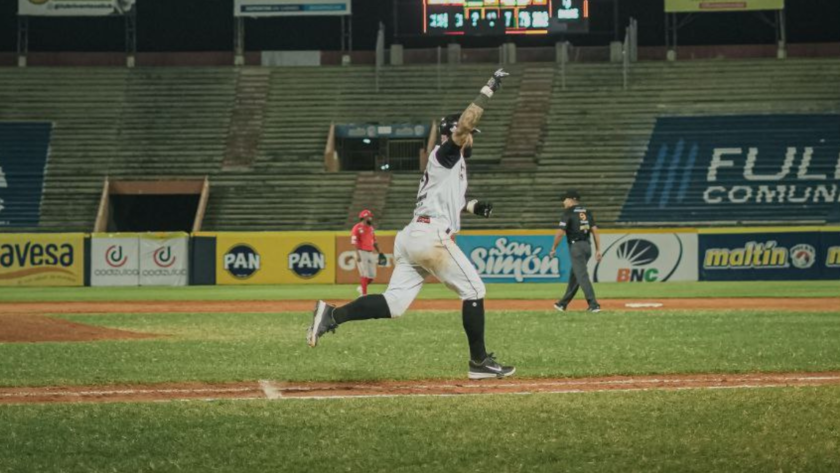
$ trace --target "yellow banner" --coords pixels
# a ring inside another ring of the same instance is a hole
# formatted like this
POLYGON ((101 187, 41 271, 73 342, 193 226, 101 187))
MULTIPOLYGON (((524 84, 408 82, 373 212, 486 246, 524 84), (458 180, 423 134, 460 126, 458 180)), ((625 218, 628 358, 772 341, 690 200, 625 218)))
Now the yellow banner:
POLYGON ((771 10, 780 10, 784 9, 784 0, 665 0, 665 11, 673 13, 680 12, 715 12, 738 11, 771 10))
POLYGON ((0 286, 84 286, 84 233, 72 234, 0 234, 0 286))
POLYGON ((331 284, 335 282, 336 270, 335 239, 334 232, 272 232, 232 233, 220 232, 216 234, 216 283, 220 285, 295 284, 331 284))

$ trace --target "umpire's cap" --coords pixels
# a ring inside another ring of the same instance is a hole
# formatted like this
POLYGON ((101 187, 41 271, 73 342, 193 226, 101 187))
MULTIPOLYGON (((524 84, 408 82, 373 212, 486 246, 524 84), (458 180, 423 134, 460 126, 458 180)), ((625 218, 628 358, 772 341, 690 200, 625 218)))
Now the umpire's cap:
MULTIPOLYGON (((446 136, 451 137, 453 129, 457 126, 459 120, 460 120, 461 115, 459 112, 455 114, 451 114, 444 117, 440 120, 439 129, 439 134, 442 136, 446 136)), ((480 129, 474 129, 472 133, 480 133, 480 129)))
POLYGON ((579 191, 572 189, 567 189, 562 196, 562 200, 569 199, 580 200, 581 197, 579 191))

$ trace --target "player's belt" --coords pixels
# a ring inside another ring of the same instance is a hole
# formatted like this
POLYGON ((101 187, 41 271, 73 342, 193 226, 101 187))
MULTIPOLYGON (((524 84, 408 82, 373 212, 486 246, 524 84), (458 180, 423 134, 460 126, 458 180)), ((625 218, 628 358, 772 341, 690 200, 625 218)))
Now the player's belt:
MULTIPOLYGON (((432 222, 431 223, 432 218, 428 216, 418 216, 416 220, 416 222, 420 223, 431 224, 432 222)), ((448 234, 451 232, 451 228, 446 228, 445 233, 448 234)))

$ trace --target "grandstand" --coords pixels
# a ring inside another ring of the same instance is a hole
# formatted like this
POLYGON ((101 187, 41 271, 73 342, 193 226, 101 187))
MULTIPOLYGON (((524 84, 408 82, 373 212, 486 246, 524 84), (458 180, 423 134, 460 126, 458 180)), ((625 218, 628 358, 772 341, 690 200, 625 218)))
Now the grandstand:
MULTIPOLYGON (((204 224, 205 230, 329 230, 345 228, 361 173, 351 172, 327 173, 324 169, 324 148, 331 123, 427 122, 467 106, 493 64, 443 67, 409 66, 384 68, 376 84, 375 69, 369 66, 273 68, 258 67, 152 68, 0 68, 0 121, 50 121, 54 123, 39 226, 36 231, 92 231, 104 178, 142 180, 210 177, 211 193, 204 224)), ((561 207, 559 192, 568 187, 580 188, 604 225, 635 225, 620 218, 658 117, 737 114, 840 113, 840 59, 793 59, 785 60, 712 60, 671 63, 642 61, 632 67, 629 90, 623 90, 620 65, 608 64, 574 64, 566 69, 566 89, 561 88, 560 70, 544 63, 511 65, 512 76, 485 115, 470 168, 470 194, 496 202, 493 220, 466 218, 465 228, 553 228, 561 207)), ((404 225, 412 212, 419 172, 394 172, 384 189, 380 228, 397 229, 404 225)))

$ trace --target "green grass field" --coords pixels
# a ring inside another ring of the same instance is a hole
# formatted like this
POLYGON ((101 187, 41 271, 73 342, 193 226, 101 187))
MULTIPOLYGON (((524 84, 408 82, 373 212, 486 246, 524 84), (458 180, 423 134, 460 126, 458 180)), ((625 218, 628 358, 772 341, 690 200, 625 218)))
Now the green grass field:
MULTIPOLYGON (((718 390, 623 392, 406 398, 33 405, 0 405, 0 472, 43 471, 586 471, 840 471, 840 386, 718 390)), ((399 320, 358 322, 341 326, 335 335, 327 335, 317 349, 309 349, 303 340, 310 313, 78 314, 60 316, 73 322, 164 335, 155 339, 69 343, 0 343, 0 386, 96 385, 190 381, 296 381, 465 379, 467 351, 458 311, 411 311, 399 320)), ((487 313, 487 344, 504 361, 517 365, 519 378, 582 377, 618 374, 817 372, 840 371, 840 306, 837 311, 816 313, 747 310, 709 311, 617 311, 598 314, 500 311, 487 313)), ((353 297, 353 286, 280 287, 12 289, 0 288, 0 302, 23 301, 167 300, 273 300, 353 297)), ((840 281, 732 284, 596 285, 600 298, 729 297, 840 297, 840 281)), ((488 297, 550 299, 562 288, 545 285, 491 285, 488 297)), ((421 298, 449 297, 438 285, 425 287, 421 298)))
MULTIPOLYGON (((5 302, 147 300, 264 300, 339 299, 356 297, 355 285, 286 285, 282 286, 196 286, 172 288, 154 287, 94 287, 76 288, 0 287, 0 303, 5 302)), ((636 284, 604 283, 595 285, 598 297, 603 299, 624 298, 634 299, 643 298, 776 297, 840 297, 840 281, 760 281, 756 282, 695 282, 656 284, 636 284)), ((565 290, 565 285, 555 284, 487 284, 487 299, 558 299, 565 290)), ((440 284, 426 284, 419 295, 419 299, 457 299, 456 295, 440 284)), ((385 285, 371 285, 371 293, 379 293, 385 290, 385 285)))

